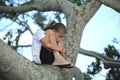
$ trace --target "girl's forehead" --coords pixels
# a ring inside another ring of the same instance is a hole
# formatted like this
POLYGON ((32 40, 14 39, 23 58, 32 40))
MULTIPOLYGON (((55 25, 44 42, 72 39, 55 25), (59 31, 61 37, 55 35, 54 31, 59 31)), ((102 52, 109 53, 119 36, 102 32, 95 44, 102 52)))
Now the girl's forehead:
POLYGON ((62 28, 61 30, 60 28, 59 33, 64 33, 65 35, 65 32, 62 28))
POLYGON ((58 32, 59 36, 64 37, 65 35, 65 33, 63 32, 59 32, 59 34, 58 32))

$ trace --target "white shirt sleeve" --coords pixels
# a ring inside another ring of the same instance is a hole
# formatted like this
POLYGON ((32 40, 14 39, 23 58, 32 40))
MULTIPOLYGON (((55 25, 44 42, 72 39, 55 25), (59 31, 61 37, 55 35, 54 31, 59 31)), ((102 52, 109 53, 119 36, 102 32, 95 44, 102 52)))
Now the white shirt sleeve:
POLYGON ((41 61, 39 55, 40 57, 41 46, 41 42, 40 41, 44 36, 45 38, 45 31, 41 30, 36 30, 38 31, 34 34, 32 42, 32 58, 35 63, 41 64, 41 61))
POLYGON ((41 30, 37 30, 37 31, 34 36, 33 38, 39 41, 44 37, 45 37, 45 31, 41 30))

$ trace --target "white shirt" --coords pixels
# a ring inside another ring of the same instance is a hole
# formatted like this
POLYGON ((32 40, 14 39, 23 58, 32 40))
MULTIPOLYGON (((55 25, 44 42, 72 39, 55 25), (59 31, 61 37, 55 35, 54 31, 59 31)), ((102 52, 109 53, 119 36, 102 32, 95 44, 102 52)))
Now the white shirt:
POLYGON ((42 43, 40 41, 44 36, 45 38, 45 31, 43 30, 36 30, 38 31, 34 34, 32 42, 32 58, 35 63, 40 64, 41 64, 40 55, 41 47, 42 43))

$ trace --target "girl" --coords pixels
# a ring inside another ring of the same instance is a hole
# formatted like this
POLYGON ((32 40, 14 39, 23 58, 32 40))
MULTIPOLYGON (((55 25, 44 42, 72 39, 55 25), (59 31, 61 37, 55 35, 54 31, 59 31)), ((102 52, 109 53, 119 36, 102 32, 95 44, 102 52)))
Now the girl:
POLYGON ((62 39, 65 35, 67 31, 66 30, 65 26, 61 23, 55 23, 55 21, 52 21, 46 28, 42 30, 38 30, 34 35, 33 37, 32 48, 32 57, 34 62, 38 64, 49 64, 61 67, 74 67, 70 64, 73 64, 70 62, 65 60, 65 49, 63 45, 62 39))

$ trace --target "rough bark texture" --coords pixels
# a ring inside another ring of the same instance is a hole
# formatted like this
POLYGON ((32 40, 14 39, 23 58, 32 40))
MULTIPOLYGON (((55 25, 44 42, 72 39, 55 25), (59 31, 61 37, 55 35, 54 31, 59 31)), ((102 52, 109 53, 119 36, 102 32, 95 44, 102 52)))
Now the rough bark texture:
POLYGON ((104 68, 108 69, 109 68, 120 68, 120 60, 115 60, 106 56, 105 56, 100 53, 92 51, 88 51, 84 49, 80 48, 79 51, 79 53, 83 54, 88 56, 95 57, 100 60, 103 61, 104 65, 104 68))
MULTIPOLYGON (((100 5, 99 2, 97 2, 94 0, 92 2, 88 2, 87 4, 80 7, 76 6, 77 5, 70 6, 69 4, 65 6, 69 7, 68 11, 69 9, 70 13, 68 15, 67 10, 67 9, 65 10, 64 11, 65 15, 67 16, 68 32, 65 39, 66 39, 65 44, 67 51, 67 60, 68 60, 74 63, 75 64, 79 48, 82 35, 83 30, 86 24, 94 13, 96 12, 100 5)), ((66 80, 71 80, 72 78, 72 76, 70 77, 71 74, 73 74, 72 69, 71 71, 67 71, 67 69, 65 73, 67 73, 66 78, 65 76, 66 80)), ((64 4, 63 2, 62 4, 64 4)), ((64 5, 63 7, 65 7, 64 5)))
MULTIPOLYGON (((82 33, 86 24, 94 14, 97 10, 100 7, 101 3, 109 4, 109 6, 114 6, 112 2, 111 1, 115 2, 114 1, 114 0, 89 0, 87 3, 80 6, 78 6, 75 4, 74 4, 67 0, 31 0, 34 2, 29 2, 17 7, 4 6, 0 6, 0 12, 3 13, 22 13, 34 10, 45 11, 57 11, 62 12, 65 14, 67 21, 68 32, 65 39, 65 46, 67 50, 67 60, 71 61, 75 64, 77 56, 79 50, 79 46, 81 41, 82 33), (109 2, 104 2, 107 1, 109 2), (98 2, 99 1, 101 2, 98 2)), ((38 66, 27 60, 23 57, 19 55, 13 50, 8 46, 1 41, 0 42, 0 75, 2 79, 3 80, 49 80, 47 79, 54 80, 72 80, 73 74, 74 69, 61 69, 53 66, 47 65, 40 65, 38 66)), ((118 12, 119 10, 118 6, 114 7, 118 12)), ((83 78, 78 79, 81 80, 83 80, 83 78)), ((118 1, 119 0, 115 0, 116 1, 118 1)), ((118 3, 115 4, 117 5, 118 3)))
POLYGON ((120 12, 120 6, 119 8, 120 4, 120 0, 99 0, 102 4, 106 4, 105 5, 110 7, 119 12, 120 12))
POLYGON ((46 65, 37 65, 24 58, 24 57, 20 55, 6 44, 4 43, 0 40, 0 76, 1 80, 49 80, 47 79, 54 80, 63 80, 64 78, 63 73, 62 75, 62 70, 59 68, 54 66, 46 65))

